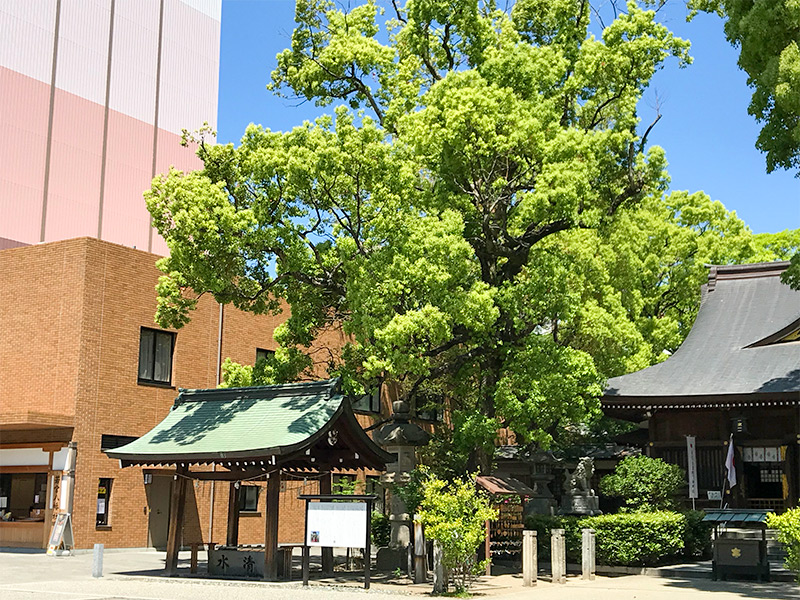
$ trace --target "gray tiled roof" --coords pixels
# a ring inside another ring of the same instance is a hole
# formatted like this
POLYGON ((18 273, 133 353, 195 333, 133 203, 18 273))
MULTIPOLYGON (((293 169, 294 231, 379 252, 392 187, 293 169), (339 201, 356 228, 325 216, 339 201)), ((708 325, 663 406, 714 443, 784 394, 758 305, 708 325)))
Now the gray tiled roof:
POLYGON ((781 283, 779 276, 788 262, 750 265, 712 267, 708 285, 704 286, 702 303, 692 330, 680 348, 664 362, 630 374, 609 379, 605 393, 606 400, 621 400, 627 397, 657 397, 800 393, 800 341, 778 343, 774 342, 800 326, 800 293, 781 283))

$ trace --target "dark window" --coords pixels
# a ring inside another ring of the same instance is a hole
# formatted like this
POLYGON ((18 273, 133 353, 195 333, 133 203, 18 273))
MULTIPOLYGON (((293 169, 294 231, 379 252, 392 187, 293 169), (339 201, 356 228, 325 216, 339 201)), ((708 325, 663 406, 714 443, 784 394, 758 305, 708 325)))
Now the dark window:
POLYGON ((112 478, 100 478, 98 487, 97 496, 96 526, 109 526, 110 506, 110 502, 112 482, 112 478))
POLYGON ((366 476, 365 487, 365 494, 369 495, 373 495, 377 497, 373 507, 373 510, 380 513, 385 514, 385 498, 386 492, 384 487, 380 482, 380 477, 374 476, 366 476))
POLYGON ((379 385, 370 392, 354 400, 352 404, 354 410, 364 412, 379 413, 381 410, 380 395, 381 389, 379 385))
POLYGON ((260 361, 258 360, 274 357, 276 351, 258 348, 256 350, 256 362, 260 361))
POLYGON ((172 358, 175 334, 171 332, 156 330, 142 327, 140 334, 139 363, 138 376, 139 382, 171 385, 172 358))
POLYGON ((442 421, 444 401, 444 396, 438 393, 424 392, 418 395, 416 401, 417 410, 416 413, 418 419, 429 421, 442 421))
POLYGON ((103 435, 101 436, 101 451, 116 449, 134 441, 139 438, 132 436, 103 435))
POLYGON ((240 487, 239 504, 239 510, 246 512, 256 512, 258 509, 258 498, 260 490, 260 486, 248 485, 240 487))

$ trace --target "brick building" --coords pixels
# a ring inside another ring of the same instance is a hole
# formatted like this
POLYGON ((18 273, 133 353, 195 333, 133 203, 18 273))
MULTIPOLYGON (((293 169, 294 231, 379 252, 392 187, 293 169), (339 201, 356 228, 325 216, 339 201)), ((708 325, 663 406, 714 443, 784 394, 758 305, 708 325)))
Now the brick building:
MULTIPOLYGON (((110 547, 163 547, 166 541, 171 469, 133 469, 120 469, 102 450, 117 447, 150 430, 167 414, 180 388, 209 388, 217 385, 220 361, 227 357, 244 364, 254 364, 258 352, 274 350, 273 331, 283 317, 256 316, 218 305, 211 297, 202 297, 190 323, 177 332, 161 330, 152 322, 156 306, 155 284, 160 273, 154 266, 156 255, 91 238, 80 238, 0 251, 0 492, 0 512, 10 512, 15 522, 0 522, 0 546, 44 547, 52 516, 59 508, 59 484, 65 464, 66 446, 71 440, 77 443, 73 520, 76 547, 87 548, 98 542, 110 547)), ((229 492, 227 483, 195 482, 188 495, 184 543, 225 540, 229 492)), ((303 515, 297 493, 317 493, 317 479, 290 477, 282 484, 280 541, 299 540, 303 515)), ((254 489, 241 494, 240 544, 263 542, 263 495, 254 489)), ((338 332, 331 332, 317 343, 339 348, 344 340, 338 332)), ((358 417, 365 424, 376 418, 362 412, 358 417)), ((381 409, 380 402, 373 401, 371 409, 381 409)))

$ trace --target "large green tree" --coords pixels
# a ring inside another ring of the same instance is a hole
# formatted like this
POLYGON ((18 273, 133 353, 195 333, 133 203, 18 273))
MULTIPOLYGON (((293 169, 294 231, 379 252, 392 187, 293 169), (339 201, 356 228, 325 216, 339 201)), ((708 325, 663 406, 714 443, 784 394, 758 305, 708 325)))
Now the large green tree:
POLYGON ((497 429, 508 428, 522 441, 548 441, 560 422, 580 420, 596 409, 604 373, 647 363, 654 352, 670 346, 667 333, 640 334, 637 319, 658 307, 624 294, 625 264, 615 271, 591 249, 613 254, 613 243, 601 246, 592 238, 613 236, 617 219, 647 203, 659 204, 667 183, 663 151, 646 143, 651 124, 640 124, 636 104, 656 69, 671 55, 686 64, 688 47, 633 1, 596 37, 589 32, 590 6, 584 0, 518 0, 510 10, 479 0, 411 0, 386 4, 387 14, 372 1, 345 10, 326 0, 298 0, 292 46, 279 55, 271 86, 277 92, 325 104, 338 102, 333 115, 282 134, 251 125, 238 146, 198 144, 203 170, 158 177, 146 199, 155 225, 170 247, 170 256, 160 261, 158 321, 165 325, 182 326, 201 293, 256 313, 279 311, 284 300, 292 314, 276 335, 282 349, 262 370, 276 381, 300 376, 312 364, 307 350, 322 329, 341 326, 352 341, 339 352, 331 352, 330 372, 341 374, 354 390, 377 380, 392 380, 412 402, 434 389, 447 389, 459 448, 469 448, 476 465, 485 469, 497 429), (632 320, 625 303, 643 306, 632 320), (594 273, 597 262, 608 275, 594 273))

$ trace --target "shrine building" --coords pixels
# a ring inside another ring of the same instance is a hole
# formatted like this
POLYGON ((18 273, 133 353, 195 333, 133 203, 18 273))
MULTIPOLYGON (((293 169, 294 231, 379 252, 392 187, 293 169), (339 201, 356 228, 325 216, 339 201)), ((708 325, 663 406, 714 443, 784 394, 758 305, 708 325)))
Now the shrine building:
POLYGON ((730 266, 711 266, 707 283, 703 287, 699 311, 694 326, 679 349, 662 363, 609 380, 601 403, 607 415, 639 423, 643 434, 642 451, 687 469, 687 436, 695 436, 699 494, 697 508, 718 508, 722 502, 732 507, 775 510, 796 506, 800 495, 800 293, 781 282, 780 275, 789 265, 788 261, 730 266), (726 474, 725 462, 731 438, 733 442, 737 484, 720 499, 726 474))

